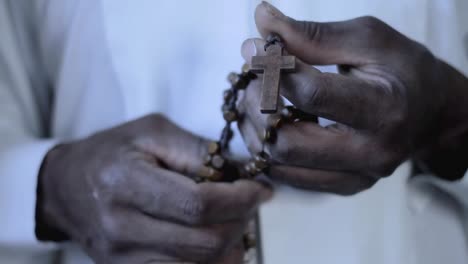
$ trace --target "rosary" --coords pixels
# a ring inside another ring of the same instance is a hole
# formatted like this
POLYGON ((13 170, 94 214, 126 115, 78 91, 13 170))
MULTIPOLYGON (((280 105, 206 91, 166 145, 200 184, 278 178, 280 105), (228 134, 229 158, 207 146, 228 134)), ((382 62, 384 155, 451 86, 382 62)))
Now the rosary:
MULTIPOLYGON (((269 156, 265 150, 265 144, 273 144, 278 130, 282 124, 311 118, 310 116, 291 106, 284 107, 278 116, 279 86, 281 72, 292 72, 295 68, 295 56, 283 56, 283 44, 278 35, 272 34, 267 39, 264 48, 267 56, 253 56, 251 65, 244 64, 241 73, 230 73, 228 77, 231 87, 223 93, 224 102, 222 109, 223 116, 226 123, 221 133, 220 140, 208 143, 208 153, 204 160, 204 164, 195 179, 197 182, 212 181, 233 181, 237 179, 253 179, 261 173, 267 174, 270 163, 269 156), (261 135, 262 151, 256 154, 242 166, 230 163, 226 157, 229 155, 229 143, 233 136, 231 125, 240 118, 237 109, 237 104, 239 92, 246 89, 250 81, 257 78, 257 74, 263 74, 262 93, 260 111, 265 114, 276 114, 268 116, 268 124, 261 135)), ((257 246, 256 237, 256 229, 258 235, 258 227, 253 223, 243 238, 245 253, 244 263, 249 263, 254 259, 261 264, 261 257, 258 249, 255 257, 250 257, 257 246)))

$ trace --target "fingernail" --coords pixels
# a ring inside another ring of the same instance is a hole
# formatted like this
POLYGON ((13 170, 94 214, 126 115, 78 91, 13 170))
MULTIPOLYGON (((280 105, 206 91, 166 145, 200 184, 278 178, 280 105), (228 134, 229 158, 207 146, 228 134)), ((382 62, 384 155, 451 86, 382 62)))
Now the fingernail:
POLYGON ((257 55, 257 52, 255 40, 251 39, 247 39, 247 40, 243 42, 241 49, 241 54, 245 61, 250 64, 251 63, 251 59, 252 57, 257 55))
POLYGON ((244 41, 241 47, 241 54, 244 59, 249 65, 251 62, 252 57, 255 56, 262 55, 263 53, 263 47, 265 43, 262 39, 258 39, 254 38, 256 39, 248 39, 244 41))
POLYGON ((262 1, 262 6, 263 4, 269 14, 276 18, 283 20, 285 20, 286 17, 281 11, 271 4, 265 1, 262 1))

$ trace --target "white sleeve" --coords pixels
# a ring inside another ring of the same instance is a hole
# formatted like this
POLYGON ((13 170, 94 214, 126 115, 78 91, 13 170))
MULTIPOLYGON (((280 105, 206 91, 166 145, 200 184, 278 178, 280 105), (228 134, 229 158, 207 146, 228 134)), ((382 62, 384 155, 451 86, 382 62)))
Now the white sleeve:
POLYGON ((21 42, 21 34, 29 34, 25 26, 28 21, 22 25, 18 23, 18 17, 12 14, 18 11, 15 1, 0 1, 0 144, 0 248, 12 248, 25 250, 30 249, 42 249, 50 247, 36 241, 34 230, 35 226, 35 215, 36 189, 38 170, 47 151, 54 145, 54 141, 46 138, 47 134, 46 110, 43 106, 47 103, 43 99, 48 96, 37 94, 46 91, 40 89, 37 79, 32 78, 29 66, 31 50, 26 50, 30 45, 21 42))

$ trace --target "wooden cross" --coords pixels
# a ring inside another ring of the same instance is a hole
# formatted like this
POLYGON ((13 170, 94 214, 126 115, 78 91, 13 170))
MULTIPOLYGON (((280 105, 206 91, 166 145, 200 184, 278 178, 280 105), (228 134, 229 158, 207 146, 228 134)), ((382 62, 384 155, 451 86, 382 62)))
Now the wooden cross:
POLYGON ((262 113, 277 113, 279 95, 280 73, 287 71, 293 71, 295 68, 295 56, 282 56, 283 48, 281 43, 275 42, 266 47, 266 56, 253 56, 250 70, 254 73, 263 73, 263 78, 261 102, 260 109, 262 113))

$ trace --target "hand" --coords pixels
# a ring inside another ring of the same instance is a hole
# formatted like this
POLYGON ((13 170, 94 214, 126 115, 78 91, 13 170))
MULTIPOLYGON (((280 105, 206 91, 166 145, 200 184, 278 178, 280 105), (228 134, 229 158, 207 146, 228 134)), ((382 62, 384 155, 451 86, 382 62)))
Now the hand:
MULTIPOLYGON (((380 178, 391 174, 400 163, 410 157, 423 157, 445 142, 456 142, 464 136, 467 143, 467 123, 468 83, 465 77, 449 66, 436 58, 423 46, 409 39, 376 18, 364 17, 342 22, 320 23, 297 21, 286 16, 265 1, 256 8, 255 18, 258 30, 265 39, 271 33, 278 33, 283 40, 287 51, 299 59, 296 73, 282 75, 281 94, 302 111, 336 121, 334 125, 323 127, 311 122, 298 122, 285 125, 279 129, 276 142, 265 146, 274 163, 270 171, 270 176, 298 187, 341 194, 353 194, 370 187, 380 178), (327 65, 338 64, 339 74, 321 72, 310 65, 327 65)), ((251 152, 258 152, 261 145, 257 135, 267 124, 267 117, 259 112, 260 89, 261 79, 250 83, 240 107, 245 115, 239 126, 251 152)), ((250 39, 243 44, 242 53, 246 61, 250 62, 252 55, 264 55, 263 40, 250 39)), ((455 173, 452 177, 461 177, 468 166, 466 159, 460 164, 463 173, 455 173)))
POLYGON ((232 183, 206 183, 198 184, 184 175, 194 175, 200 167, 206 151, 207 141, 179 128, 161 115, 151 115, 75 142, 60 145, 49 152, 41 169, 38 211, 38 239, 54 239, 48 236, 49 232, 40 232, 45 228, 63 233, 80 244, 87 253, 98 263, 147 263, 160 259, 200 262, 210 262, 222 258, 239 258, 243 251, 236 250, 236 256, 229 250, 239 243, 247 223, 252 217, 260 202, 270 197, 270 190, 256 182, 242 180, 232 183))

